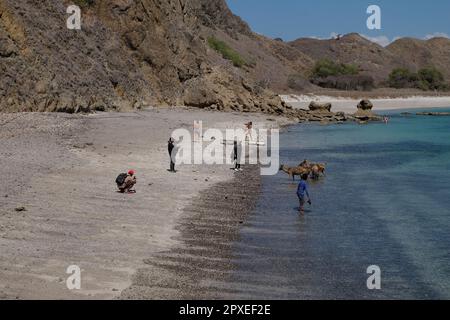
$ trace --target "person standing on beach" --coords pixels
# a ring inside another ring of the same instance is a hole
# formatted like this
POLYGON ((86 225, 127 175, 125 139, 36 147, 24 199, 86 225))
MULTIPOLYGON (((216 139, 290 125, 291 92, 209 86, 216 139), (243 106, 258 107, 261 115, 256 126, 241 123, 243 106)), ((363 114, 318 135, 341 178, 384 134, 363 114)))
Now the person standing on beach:
POLYGON ((252 142, 253 140, 252 134, 253 128, 253 123, 251 122, 249 122, 245 124, 245 128, 246 128, 245 132, 245 136, 246 140, 248 136, 249 139, 249 142, 252 142))
POLYGON ((175 148, 174 139, 171 137, 168 142, 168 151, 170 158, 170 169, 167 171, 174 173, 176 172, 175 167, 175 153, 176 155, 175 148))
POLYGON ((304 215, 304 206, 306 202, 306 196, 310 205, 312 204, 309 193, 308 188, 307 182, 308 178, 308 174, 303 174, 301 177, 301 181, 298 187, 297 191, 297 195, 299 199, 300 208, 299 209, 300 214, 304 215))
POLYGON ((238 171, 242 171, 240 162, 241 158, 242 148, 241 144, 239 144, 237 140, 234 140, 234 147, 233 158, 235 162, 235 169, 233 169, 237 172, 238 171))

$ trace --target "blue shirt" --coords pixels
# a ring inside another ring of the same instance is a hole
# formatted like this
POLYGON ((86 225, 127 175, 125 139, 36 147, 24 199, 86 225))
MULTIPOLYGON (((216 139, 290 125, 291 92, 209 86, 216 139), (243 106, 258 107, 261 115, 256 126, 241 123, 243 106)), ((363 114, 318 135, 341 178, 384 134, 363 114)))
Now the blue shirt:
POLYGON ((309 196, 308 187, 306 181, 302 180, 299 185, 297 190, 297 194, 299 198, 304 198, 306 193, 307 196, 309 200, 310 197, 309 196))

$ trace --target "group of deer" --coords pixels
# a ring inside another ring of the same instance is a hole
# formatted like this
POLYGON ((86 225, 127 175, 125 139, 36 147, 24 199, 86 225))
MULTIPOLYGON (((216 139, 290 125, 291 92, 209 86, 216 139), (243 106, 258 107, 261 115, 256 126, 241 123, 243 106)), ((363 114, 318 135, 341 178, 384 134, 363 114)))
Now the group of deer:
POLYGON ((290 167, 283 165, 281 165, 280 170, 288 174, 295 182, 295 176, 299 176, 300 177, 306 174, 310 177, 315 180, 319 179, 321 175, 325 176, 325 170, 326 166, 325 164, 317 163, 311 163, 307 160, 305 160, 296 167, 290 167))

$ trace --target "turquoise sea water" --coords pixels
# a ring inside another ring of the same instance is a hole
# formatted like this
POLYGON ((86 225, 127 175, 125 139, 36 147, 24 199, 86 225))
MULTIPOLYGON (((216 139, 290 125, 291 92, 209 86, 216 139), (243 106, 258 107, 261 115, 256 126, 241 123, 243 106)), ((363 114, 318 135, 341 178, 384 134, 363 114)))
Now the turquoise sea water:
POLYGON ((256 208, 241 233, 240 239, 235 246, 237 270, 234 275, 236 294, 241 297, 287 299, 450 299, 450 117, 402 116, 399 111, 392 111, 389 125, 378 123, 366 125, 347 124, 326 126, 316 125, 301 125, 292 127, 281 136, 281 164, 296 165, 306 158, 313 161, 327 163, 327 177, 317 182, 309 182, 313 203, 303 218, 297 214, 296 184, 282 172, 276 176, 263 178, 263 191, 256 208), (367 290, 367 268, 374 264, 381 268, 382 290, 367 290))

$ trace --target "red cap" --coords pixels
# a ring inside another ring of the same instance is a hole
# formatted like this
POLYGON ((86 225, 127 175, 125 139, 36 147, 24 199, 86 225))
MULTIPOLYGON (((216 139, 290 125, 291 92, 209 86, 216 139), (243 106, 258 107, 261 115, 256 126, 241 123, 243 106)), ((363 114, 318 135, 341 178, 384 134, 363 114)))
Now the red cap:
POLYGON ((135 171, 133 170, 129 170, 128 173, 130 175, 134 175, 135 173, 135 171))

